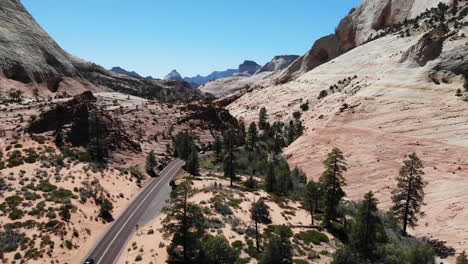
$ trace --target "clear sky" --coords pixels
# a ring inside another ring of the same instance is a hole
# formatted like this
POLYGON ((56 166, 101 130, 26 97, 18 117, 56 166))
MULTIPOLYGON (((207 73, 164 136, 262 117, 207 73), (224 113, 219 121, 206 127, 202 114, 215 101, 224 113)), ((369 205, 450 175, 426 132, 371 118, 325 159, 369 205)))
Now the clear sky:
POLYGON ((339 22, 351 9, 359 4, 360 0, 233 0, 135 0, 131 1, 117 0, 22 0, 23 4, 49 34, 66 50, 72 54, 106 67, 120 66, 128 70, 133 70, 145 76, 150 75, 161 78, 174 69, 178 69, 182 76, 206 75, 215 70, 235 68, 245 60, 253 60, 262 65, 276 55, 303 55, 311 46, 315 40, 333 32, 339 22))

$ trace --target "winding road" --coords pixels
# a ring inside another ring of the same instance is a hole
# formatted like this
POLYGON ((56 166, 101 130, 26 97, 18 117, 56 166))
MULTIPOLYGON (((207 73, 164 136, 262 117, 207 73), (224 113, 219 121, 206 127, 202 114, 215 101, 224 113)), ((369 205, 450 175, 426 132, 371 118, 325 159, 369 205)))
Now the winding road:
POLYGON ((151 180, 147 185, 118 218, 112 224, 102 236, 92 249, 86 258, 92 258, 96 264, 113 264, 117 262, 122 251, 136 229, 137 224, 140 225, 144 217, 148 213, 147 209, 154 210, 155 204, 160 205, 163 203, 159 201, 167 199, 167 190, 170 182, 181 169, 185 162, 181 160, 174 160, 161 171, 160 176, 151 180))

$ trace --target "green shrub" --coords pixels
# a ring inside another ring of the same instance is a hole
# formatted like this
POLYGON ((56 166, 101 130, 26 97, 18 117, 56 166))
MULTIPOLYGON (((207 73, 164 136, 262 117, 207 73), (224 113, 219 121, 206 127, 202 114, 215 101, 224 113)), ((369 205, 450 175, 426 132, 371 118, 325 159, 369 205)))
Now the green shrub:
POLYGON ((223 202, 219 200, 216 200, 214 204, 215 210, 219 212, 220 214, 225 215, 232 215, 233 213, 233 212, 230 207, 223 202))
POLYGON ((78 198, 69 190, 65 190, 67 189, 60 188, 51 192, 48 198, 56 203, 65 203, 70 201, 70 199, 74 198, 74 199, 78 198))
POLYGON ((35 187, 39 190, 47 193, 53 191, 57 189, 58 187, 46 181, 42 181, 35 187))
POLYGON ((73 244, 70 240, 66 240, 65 243, 66 248, 70 250, 73 248, 73 244))
POLYGON ((12 167, 16 167, 24 164, 24 158, 22 155, 21 151, 17 150, 14 150, 14 151, 10 153, 9 157, 7 160, 7 167, 12 168, 12 167))
POLYGON ((8 217, 12 220, 16 220, 20 219, 24 216, 24 212, 20 209, 16 208, 13 208, 11 212, 9 213, 8 217))
POLYGON ((14 208, 21 204, 22 203, 24 199, 21 197, 17 195, 13 195, 15 196, 10 196, 5 199, 6 204, 7 203, 10 208, 14 208))
POLYGON ((15 252, 14 259, 17 260, 18 260, 22 258, 21 254, 18 252, 16 254, 15 252))
POLYGON ((323 242, 327 243, 329 242, 329 238, 324 234, 320 232, 313 230, 309 230, 307 231, 303 231, 299 233, 294 235, 294 237, 298 240, 302 240, 306 246, 312 243, 315 245, 319 245, 323 242))
POLYGON ((44 144, 45 142, 45 138, 44 136, 31 134, 31 139, 35 141, 40 144, 44 144))
POLYGON ((34 149, 30 148, 23 150, 25 151, 27 155, 24 159, 25 162, 28 163, 35 163, 39 157, 39 155, 34 149))
POLYGON ((293 263, 296 264, 309 264, 309 262, 305 260, 300 259, 297 259, 293 260, 293 263))
POLYGON ((243 246, 243 242, 239 240, 237 240, 231 243, 232 247, 236 248, 240 250, 242 250, 243 246))

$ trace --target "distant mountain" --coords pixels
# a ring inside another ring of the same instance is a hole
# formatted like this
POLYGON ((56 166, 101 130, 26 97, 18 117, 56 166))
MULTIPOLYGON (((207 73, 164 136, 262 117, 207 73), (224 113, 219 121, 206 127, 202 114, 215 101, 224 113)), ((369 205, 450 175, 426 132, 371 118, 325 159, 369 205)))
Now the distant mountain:
POLYGON ((139 78, 143 77, 141 76, 137 73, 134 71, 131 72, 124 69, 120 67, 116 66, 111 69, 112 72, 114 72, 127 75, 130 76, 138 78, 139 78))
POLYGON ((260 69, 261 67, 260 65, 253 61, 246 60, 241 64, 239 66, 236 75, 240 76, 244 75, 249 76, 254 75, 256 71, 260 69))
POLYGON ((179 81, 183 80, 182 76, 176 71, 178 70, 174 70, 172 71, 167 75, 166 76, 164 79, 165 80, 170 80, 179 81))
POLYGON ((276 56, 269 62, 259 69, 256 73, 257 74, 263 72, 274 72, 282 70, 286 68, 297 59, 301 56, 295 55, 282 55, 280 56, 276 56))
POLYGON ((210 74, 206 76, 196 75, 198 76, 192 77, 184 77, 184 80, 189 82, 193 84, 198 87, 210 81, 222 78, 229 77, 236 73, 238 71, 235 69, 229 69, 225 71, 215 71, 210 74))

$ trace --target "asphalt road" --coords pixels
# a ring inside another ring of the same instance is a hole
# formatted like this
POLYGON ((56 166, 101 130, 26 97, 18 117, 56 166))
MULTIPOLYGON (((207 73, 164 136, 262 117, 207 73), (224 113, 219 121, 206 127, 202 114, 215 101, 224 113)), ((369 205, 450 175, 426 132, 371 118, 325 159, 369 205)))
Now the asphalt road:
MULTIPOLYGON (((181 160, 176 160, 167 165, 161 173, 159 177, 153 179, 140 193, 131 203, 123 213, 112 224, 100 239, 87 256, 92 258, 96 264, 112 264, 116 263, 122 251, 136 229, 137 224, 140 224, 143 217, 147 212, 153 208, 154 203, 162 198, 159 196, 167 196, 166 192, 171 179, 178 173, 185 162, 181 160)), ((169 197, 166 197, 162 199, 166 199, 169 197)))

